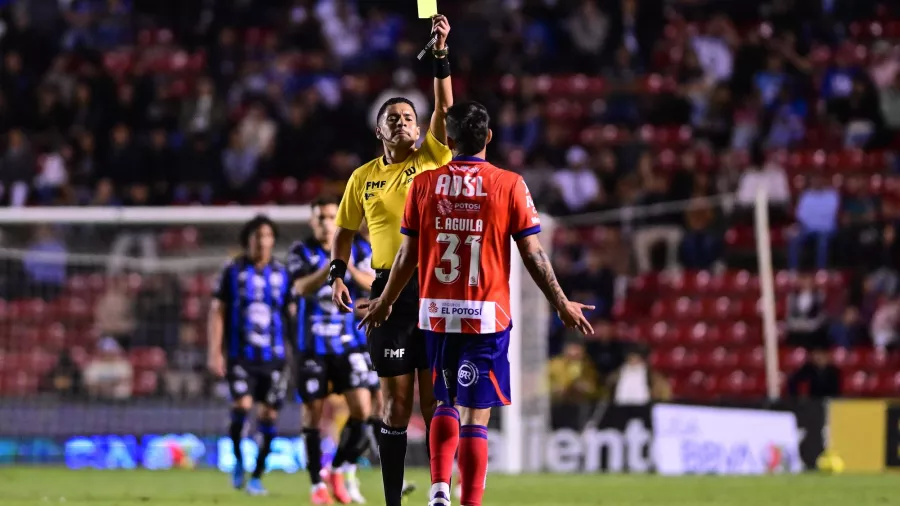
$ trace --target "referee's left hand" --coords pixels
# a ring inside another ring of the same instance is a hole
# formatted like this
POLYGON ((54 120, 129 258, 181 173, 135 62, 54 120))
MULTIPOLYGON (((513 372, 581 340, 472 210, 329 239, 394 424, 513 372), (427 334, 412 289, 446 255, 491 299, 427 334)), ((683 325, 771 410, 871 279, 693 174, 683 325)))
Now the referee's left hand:
POLYGON ((445 48, 448 35, 450 31, 450 26, 449 22, 445 16, 437 14, 432 17, 432 32, 437 36, 437 40, 434 46, 434 49, 441 50, 445 48))
POLYGON ((387 319, 391 312, 391 305, 387 304, 380 298, 373 298, 368 301, 359 304, 358 308, 367 310, 366 314, 359 323, 358 329, 362 329, 367 326, 378 327, 387 319))
POLYGON ((349 313, 353 311, 350 305, 352 302, 349 290, 342 279, 335 279, 332 286, 333 292, 332 297, 332 301, 339 310, 344 313, 349 313))

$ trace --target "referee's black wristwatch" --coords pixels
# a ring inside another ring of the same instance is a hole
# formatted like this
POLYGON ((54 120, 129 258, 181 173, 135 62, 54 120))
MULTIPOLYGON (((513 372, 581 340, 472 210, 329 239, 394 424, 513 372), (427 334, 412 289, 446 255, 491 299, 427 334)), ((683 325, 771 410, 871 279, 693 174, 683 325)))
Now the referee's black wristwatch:
POLYGON ((344 279, 347 269, 347 265, 345 261, 338 259, 334 259, 330 264, 329 274, 327 280, 327 284, 331 287, 336 279, 344 279))

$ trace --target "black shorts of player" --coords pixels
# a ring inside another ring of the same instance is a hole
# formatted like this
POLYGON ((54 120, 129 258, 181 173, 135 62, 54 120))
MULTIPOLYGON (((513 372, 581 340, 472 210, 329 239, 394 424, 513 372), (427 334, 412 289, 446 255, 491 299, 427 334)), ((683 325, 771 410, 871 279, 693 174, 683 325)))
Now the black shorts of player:
MULTIPOLYGON (((381 326, 367 329, 369 348, 374 367, 379 377, 391 377, 409 374, 419 370, 429 370, 429 365, 426 352, 424 332, 418 328, 419 294, 417 277, 415 274, 408 284, 402 291, 392 308, 391 314, 381 326)), ((382 293, 389 277, 389 270, 376 270, 376 278, 372 286, 372 297, 377 297, 382 293)))
POLYGON ((298 395, 303 403, 323 399, 332 393, 337 394, 342 394, 357 388, 368 388, 370 369, 363 353, 356 351, 347 354, 311 355, 300 357, 297 364, 297 385, 298 395))
POLYGON ((251 396, 254 402, 262 403, 276 409, 280 409, 283 404, 287 393, 288 383, 288 377, 283 370, 283 366, 273 365, 262 366, 237 363, 228 365, 226 377, 231 397, 235 400, 247 396, 251 396))

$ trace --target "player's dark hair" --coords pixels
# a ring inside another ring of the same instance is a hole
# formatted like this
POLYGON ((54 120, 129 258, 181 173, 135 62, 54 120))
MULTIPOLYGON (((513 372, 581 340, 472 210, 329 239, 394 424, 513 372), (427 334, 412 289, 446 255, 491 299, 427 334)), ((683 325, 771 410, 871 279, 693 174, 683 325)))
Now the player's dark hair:
POLYGON ((403 103, 409 105, 412 109, 417 120, 418 118, 418 114, 416 110, 415 106, 410 100, 403 97, 394 97, 385 101, 382 105, 379 110, 376 118, 376 122, 380 124, 383 117, 387 110, 390 106, 403 103))
POLYGON ((240 232, 239 238, 241 247, 247 248, 249 244, 250 236, 260 228, 263 226, 268 225, 272 230, 276 240, 278 237, 278 229, 274 221, 271 220, 267 215, 259 214, 244 224, 240 232))
POLYGON ((312 209, 319 208, 329 205, 340 205, 340 200, 336 196, 332 195, 322 195, 312 202, 311 207, 312 209))
POLYGON ((456 154, 466 156, 472 156, 481 152, 486 146, 489 129, 489 114, 483 105, 474 101, 468 101, 455 104, 449 108, 446 118, 447 135, 454 141, 456 154))

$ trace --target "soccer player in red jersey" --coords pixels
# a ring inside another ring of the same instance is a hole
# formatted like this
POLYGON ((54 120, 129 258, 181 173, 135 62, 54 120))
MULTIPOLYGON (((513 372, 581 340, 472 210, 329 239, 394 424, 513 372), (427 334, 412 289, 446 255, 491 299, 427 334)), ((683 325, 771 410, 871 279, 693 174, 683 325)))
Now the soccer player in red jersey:
POLYGON ((415 176, 407 198, 401 231, 405 235, 382 295, 367 302, 368 312, 359 325, 379 326, 390 313, 390 308, 419 265, 420 301, 418 326, 425 331, 427 351, 434 380, 434 392, 439 405, 432 419, 429 444, 432 481, 429 506, 449 506, 452 466, 457 449, 462 488, 461 505, 481 506, 487 469, 487 425, 492 407, 511 404, 508 352, 511 325, 509 284, 511 239, 515 241, 527 269, 566 325, 587 334, 594 332, 582 312, 593 307, 568 300, 557 281, 549 259, 539 243, 540 219, 523 178, 484 161, 487 143, 492 139, 487 111, 480 103, 468 102, 452 106, 447 113, 448 145, 455 156, 447 166, 415 176))

